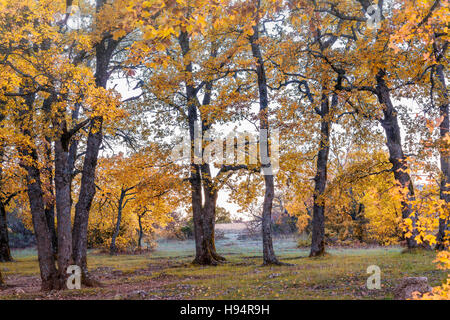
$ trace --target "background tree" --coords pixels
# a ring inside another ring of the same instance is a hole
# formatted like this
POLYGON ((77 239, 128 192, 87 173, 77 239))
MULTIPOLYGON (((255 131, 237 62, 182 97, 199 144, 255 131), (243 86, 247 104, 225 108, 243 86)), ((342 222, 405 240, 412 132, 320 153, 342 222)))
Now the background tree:
MULTIPOLYGON (((175 204, 177 185, 181 180, 177 177, 176 167, 164 163, 164 153, 148 148, 140 152, 126 157, 122 154, 108 158, 101 158, 97 181, 97 186, 101 192, 96 200, 98 212, 94 216, 97 226, 101 224, 104 229, 111 228, 110 250, 111 255, 117 254, 118 250, 116 241, 124 227, 132 233, 136 230, 135 226, 139 225, 139 231, 143 233, 144 225, 148 231, 150 222, 161 225, 168 221, 168 213, 172 211, 175 204), (111 221, 113 226, 103 220, 111 221)), ((128 232, 123 238, 130 240, 135 239, 128 232)))
POLYGON ((144 22, 145 27, 144 42, 137 45, 139 59, 142 55, 151 75, 145 80, 145 88, 150 92, 144 101, 159 101, 154 105, 158 110, 155 121, 159 124, 162 119, 165 124, 188 129, 191 143, 191 155, 189 169, 193 217, 196 248, 195 264, 216 264, 225 259, 216 252, 214 240, 214 229, 216 205, 218 193, 229 172, 236 171, 244 167, 221 164, 216 169, 211 160, 204 156, 211 147, 207 138, 199 141, 199 137, 206 137, 215 125, 239 119, 242 106, 237 92, 242 84, 238 77, 232 77, 241 68, 233 61, 245 39, 241 32, 235 30, 234 20, 238 9, 233 7, 229 1, 221 1, 220 5, 212 5, 202 0, 193 3, 175 2, 164 8, 164 13, 144 22), (168 71, 172 76, 168 78, 168 71), (158 41, 159 45, 153 46, 158 41))

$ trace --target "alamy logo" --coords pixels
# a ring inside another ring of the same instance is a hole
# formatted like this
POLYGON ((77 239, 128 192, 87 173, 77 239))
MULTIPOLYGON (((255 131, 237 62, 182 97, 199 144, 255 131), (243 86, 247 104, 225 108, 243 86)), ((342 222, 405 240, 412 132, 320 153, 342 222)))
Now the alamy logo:
POLYGON ((59 13, 55 14, 54 19, 58 25, 65 25, 70 30, 80 30, 83 26, 83 17, 80 10, 79 6, 75 5, 74 5, 67 7, 66 12, 63 14, 59 13))
POLYGON ((75 30, 81 29, 82 25, 82 19, 81 12, 79 7, 75 5, 68 7, 66 13, 68 15, 67 24, 68 28, 75 30))
POLYGON ((181 143, 176 146, 172 151, 171 156, 172 161, 179 161, 188 162, 192 160, 194 164, 211 163, 229 165, 260 165, 263 175, 273 175, 277 173, 279 169, 279 131, 275 129, 270 131, 270 142, 268 130, 260 130, 259 135, 246 132, 233 132, 222 138, 218 133, 212 130, 208 130, 202 134, 196 121, 194 128, 194 136, 193 147, 191 150, 191 139, 189 133, 184 134, 181 143))
POLYGON ((381 271, 379 266, 375 265, 372 265, 367 268, 367 273, 372 275, 368 277, 367 282, 367 288, 370 290, 377 289, 381 289, 381 271))
POLYGON ((366 16, 368 16, 367 23, 367 27, 371 29, 378 29, 380 21, 381 21, 381 13, 380 8, 376 5, 371 5, 367 8, 366 12, 366 16))
POLYGON ((70 265, 67 269, 67 274, 69 274, 70 275, 66 281, 66 285, 69 290, 77 289, 81 289, 81 276, 82 272, 80 267, 76 265, 70 265))

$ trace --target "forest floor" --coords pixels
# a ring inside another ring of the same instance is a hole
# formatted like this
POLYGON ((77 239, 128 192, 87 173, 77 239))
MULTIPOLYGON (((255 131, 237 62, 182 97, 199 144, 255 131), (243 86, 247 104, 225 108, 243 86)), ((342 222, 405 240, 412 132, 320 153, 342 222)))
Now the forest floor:
POLYGON ((15 262, 0 264, 7 286, 0 289, 0 299, 197 299, 393 299, 393 289, 401 278, 409 276, 427 276, 431 286, 439 285, 446 277, 446 273, 437 270, 434 263, 435 251, 419 251, 412 253, 402 253, 401 247, 343 248, 330 248, 326 256, 317 258, 309 258, 307 249, 296 249, 295 239, 284 239, 275 241, 275 249, 280 259, 291 266, 262 266, 261 249, 258 241, 217 241, 218 250, 227 258, 227 262, 217 266, 196 266, 191 264, 194 249, 192 241, 161 241, 155 251, 146 254, 110 256, 97 251, 89 251, 88 262, 92 275, 102 283, 101 287, 45 293, 40 292, 40 285, 38 263, 35 250, 31 249, 13 251, 15 262), (367 268, 371 265, 378 265, 381 270, 381 289, 370 290, 366 288, 367 268), (240 242, 245 242, 246 246, 242 247, 240 242))

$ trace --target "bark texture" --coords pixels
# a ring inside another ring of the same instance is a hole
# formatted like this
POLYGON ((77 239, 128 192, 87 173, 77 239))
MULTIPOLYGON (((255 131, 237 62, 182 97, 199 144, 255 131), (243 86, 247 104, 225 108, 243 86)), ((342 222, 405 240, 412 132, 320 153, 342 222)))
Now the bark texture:
POLYGON ((325 254, 325 205, 324 196, 327 180, 327 169, 329 152, 330 136, 330 130, 331 122, 329 116, 329 97, 326 93, 322 93, 320 113, 321 121, 321 137, 317 159, 316 175, 314 179, 315 187, 313 198, 312 236, 310 256, 319 256, 325 254))
POLYGON ((98 155, 102 139, 102 118, 96 118, 91 121, 90 130, 88 137, 86 153, 83 167, 79 197, 75 209, 75 215, 72 233, 73 253, 73 262, 82 269, 82 281, 86 286, 95 285, 90 279, 87 266, 87 231, 88 227, 89 213, 94 195, 95 195, 95 172, 97 164, 98 155))
POLYGON ((384 70, 380 70, 376 78, 377 83, 376 92, 379 101, 383 106, 383 118, 379 120, 385 132, 387 142, 386 142, 389 152, 389 160, 393 167, 394 177, 397 183, 403 188, 407 190, 406 197, 401 203, 402 208, 401 209, 403 219, 410 218, 412 221, 412 235, 406 238, 408 249, 419 247, 415 239, 418 234, 416 226, 417 221, 417 217, 409 202, 415 200, 414 188, 409 174, 408 173, 408 164, 404 155, 402 146, 400 129, 396 110, 392 103, 389 89, 384 79, 385 74, 384 70))
POLYGON ((212 258, 218 262, 227 260, 222 256, 217 253, 215 245, 215 230, 216 208, 217 198, 218 194, 216 188, 216 187, 212 181, 211 176, 209 164, 204 164, 202 169, 203 179, 204 200, 204 204, 202 209, 203 225, 204 247, 208 251, 212 258))
POLYGON ((139 214, 138 217, 138 228, 139 226, 138 235, 138 249, 141 250, 142 248, 142 243, 143 237, 144 231, 143 233, 142 219, 144 214, 139 214))
MULTIPOLYGON (((438 89, 440 114, 443 119, 440 125, 440 137, 442 140, 449 135, 449 125, 450 121, 449 112, 449 98, 444 73, 444 66, 440 64, 436 66, 436 77, 438 89)), ((450 145, 448 144, 440 146, 440 163, 442 175, 440 190, 440 199, 444 200, 447 205, 447 210, 450 210, 450 145)), ((450 227, 448 218, 446 219, 440 218, 439 223, 439 230, 437 236, 437 242, 436 249, 443 250, 448 246, 449 237, 450 227)))
POLYGON ((256 68, 259 98, 260 112, 259 110, 260 128, 261 132, 260 137, 260 149, 261 165, 264 176, 265 188, 262 215, 263 258, 263 265, 280 264, 276 256, 273 248, 272 233, 272 219, 271 219, 274 194, 274 179, 270 159, 268 139, 270 135, 269 130, 268 107, 269 103, 268 98, 268 89, 263 57, 259 43, 259 25, 257 22, 253 29, 253 34, 250 39, 252 54, 256 61, 256 68))
MULTIPOLYGON (((54 186, 53 166, 52 149, 52 138, 46 135, 45 139, 44 150, 43 154, 44 162, 43 174, 44 184, 48 186, 48 190, 45 191, 51 195, 45 198, 45 214, 48 227, 50 232, 52 243, 53 252, 56 258, 57 257, 58 249, 58 238, 56 232, 55 207, 55 203, 54 199, 55 195, 54 186)), ((51 108, 54 96, 49 98, 45 99, 42 106, 47 122, 51 124, 52 112, 52 108, 51 108)))
POLYGON ((69 140, 63 133, 59 139, 55 143, 55 195, 57 218, 58 250, 58 256, 57 260, 58 264, 58 269, 61 281, 64 283, 68 276, 66 272, 69 265, 72 265, 72 236, 71 213, 71 177, 71 172, 68 171, 68 148, 69 140))
MULTIPOLYGON (((31 163, 28 161, 22 161, 21 165, 27 173, 26 179, 27 185, 27 190, 32 218, 33 225, 36 238, 39 264, 42 283, 41 288, 43 291, 47 291, 60 288, 60 284, 58 280, 58 276, 53 253, 53 249, 50 234, 47 223, 45 213, 45 207, 44 203, 40 172, 36 165, 38 162, 38 156, 37 151, 33 145, 22 146, 19 151, 23 159, 30 159, 31 163)), ((34 95, 29 94, 26 99, 26 105, 29 109, 21 112, 21 122, 22 134, 28 138, 33 144, 33 137, 31 133, 32 119, 32 109, 34 101, 34 95)))
MULTIPOLYGON (((116 223, 114 231, 112 237, 110 247, 110 255, 114 255, 117 254, 116 240, 119 234, 121 222, 122 220, 122 213, 124 206, 124 201, 126 194, 126 192, 123 187, 122 188, 118 204, 118 210, 116 223)), ((139 223, 141 222, 139 218, 139 223)))
MULTIPOLYGON (((87 142, 86 152, 83 165, 80 191, 75 210, 74 226, 72 232, 73 259, 74 263, 82 269, 82 283, 87 286, 94 286, 100 284, 89 276, 87 264, 87 233, 90 208, 96 191, 95 184, 95 175, 99 152, 103 137, 102 129, 103 125, 103 119, 100 115, 91 120, 87 142)), ((104 37, 96 46, 96 67, 95 80, 98 87, 106 88, 107 82, 109 78, 109 67, 112 56, 120 40, 115 40, 110 37, 104 37)), ((97 0, 97 10, 105 3, 101 0, 97 0)))
MULTIPOLYGON (((216 252, 214 237, 215 208, 216 206, 217 192, 214 187, 209 169, 209 164, 203 162, 200 164, 194 160, 195 156, 202 157, 203 151, 203 146, 196 146, 196 140, 200 137, 200 132, 204 132, 208 129, 208 125, 202 121, 201 126, 196 126, 199 119, 198 107, 200 103, 197 96, 197 91, 193 84, 192 73, 193 69, 191 61, 185 64, 186 78, 186 92, 188 113, 187 113, 191 146, 190 182, 191 186, 191 197, 193 214, 194 230, 194 236, 196 248, 196 254, 193 263, 203 265, 215 265, 225 259, 216 252), (204 197, 202 196, 202 190, 204 197)), ((190 50, 190 41, 188 33, 182 31, 178 39, 183 55, 186 59, 190 50)), ((207 83, 203 104, 209 104, 212 83, 207 83)))
POLYGON ((6 209, 2 201, 0 201, 0 262, 8 262, 13 261, 10 250, 9 241, 8 229, 7 224, 7 218, 6 209))
MULTIPOLYGON (((11 200, 14 195, 10 195, 8 198, 0 197, 0 262, 6 262, 13 261, 10 250, 9 241, 8 229, 7 222, 7 216, 6 207, 11 200)), ((2 173, 2 167, 4 152, 3 145, 0 144, 0 191, 4 183, 2 173)), ((0 126, 3 119, 0 113, 0 126)))

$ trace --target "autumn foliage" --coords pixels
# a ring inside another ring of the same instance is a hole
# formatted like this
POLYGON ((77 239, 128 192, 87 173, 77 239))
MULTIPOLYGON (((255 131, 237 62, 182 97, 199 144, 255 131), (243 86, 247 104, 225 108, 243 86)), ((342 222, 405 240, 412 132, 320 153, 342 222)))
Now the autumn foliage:
MULTIPOLYGON (((97 285, 88 272, 87 246, 105 249, 112 254, 125 253, 152 246, 155 232, 170 223, 176 214, 192 217, 196 245, 194 263, 215 265, 227 260, 216 251, 214 230, 218 199, 226 195, 245 212, 261 216, 264 264, 280 264, 272 246, 271 223, 275 194, 282 194, 282 208, 297 218, 298 229, 312 237, 310 256, 324 255, 329 244, 350 244, 405 245, 409 249, 438 248, 436 262, 439 268, 450 269, 450 151, 448 73, 449 1, 382 1, 348 0, 343 1, 277 0, 240 1, 220 0, 132 0, 98 1, 0 0, 0 229, 6 225, 7 212, 17 209, 36 236, 43 290, 63 289, 68 265, 77 264, 83 269, 83 285, 97 285), (232 147, 243 147, 246 163, 236 163, 237 155, 220 162, 216 141, 231 135, 232 147), (267 171, 276 161, 250 161, 251 148, 271 150, 279 137, 279 172, 267 171), (183 159, 174 159, 171 155, 185 137, 189 154, 183 159), (256 141, 237 139, 237 132, 256 133, 256 141)), ((450 280, 422 298, 449 299, 450 280)))

